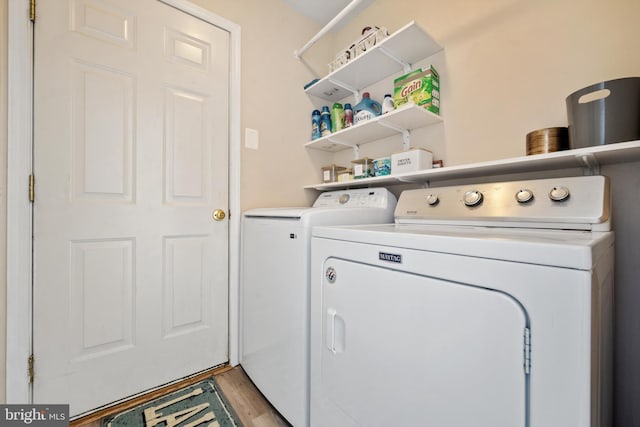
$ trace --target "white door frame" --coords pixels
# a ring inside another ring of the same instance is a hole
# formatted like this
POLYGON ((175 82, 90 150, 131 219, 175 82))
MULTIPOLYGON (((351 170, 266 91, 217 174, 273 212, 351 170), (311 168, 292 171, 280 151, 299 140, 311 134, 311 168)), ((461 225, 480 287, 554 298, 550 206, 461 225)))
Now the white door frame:
MULTIPOLYGON (((32 401, 32 391, 28 379, 28 358, 32 351, 32 219, 33 215, 32 206, 28 199, 28 179, 32 172, 33 78, 33 26, 29 19, 29 0, 10 0, 8 8, 8 120, 7 213, 7 299, 6 378, 6 403, 28 403, 32 401)), ((240 150, 241 144, 240 121, 240 43, 241 29, 238 25, 216 15, 210 11, 192 4, 189 0, 157 0, 229 32, 230 36, 230 81, 229 104, 230 111, 229 172, 229 208, 230 212, 229 243, 229 361, 231 365, 238 365, 239 249, 240 215, 240 150)))

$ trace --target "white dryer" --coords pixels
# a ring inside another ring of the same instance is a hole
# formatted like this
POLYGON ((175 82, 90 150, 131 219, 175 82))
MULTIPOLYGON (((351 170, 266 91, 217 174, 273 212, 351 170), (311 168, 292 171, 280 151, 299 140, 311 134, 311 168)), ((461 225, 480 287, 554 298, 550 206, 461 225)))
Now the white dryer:
POLYGON ((244 212, 242 220, 241 269, 241 341, 240 345, 241 365, 257 387, 276 409, 295 427, 309 426, 309 286, 311 227, 318 225, 393 223, 396 197, 384 188, 364 189, 323 192, 311 207, 298 208, 255 209, 244 212))
POLYGON ((360 426, 533 427, 604 427, 611 426, 613 290, 613 237, 609 222, 609 186, 606 177, 591 176, 425 189, 403 191, 398 201, 395 224, 375 226, 314 227, 312 242, 311 393, 311 427, 360 426))

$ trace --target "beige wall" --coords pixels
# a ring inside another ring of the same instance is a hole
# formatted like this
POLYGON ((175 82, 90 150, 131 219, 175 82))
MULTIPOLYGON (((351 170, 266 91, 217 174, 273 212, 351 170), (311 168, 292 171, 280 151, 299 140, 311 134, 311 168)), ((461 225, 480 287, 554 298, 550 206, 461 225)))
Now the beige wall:
MULTIPOLYGON (((640 12, 640 2, 636 0, 545 0, 535 1, 513 0, 449 0, 377 0, 374 4, 362 13, 336 36, 336 47, 344 47, 359 36, 361 28, 367 25, 385 26, 392 32, 414 19, 444 47, 444 52, 431 58, 441 72, 443 125, 417 135, 415 144, 429 147, 450 165, 525 155, 525 134, 535 129, 567 125, 565 98, 576 90, 604 80, 640 75, 640 56, 630 53, 640 51, 640 26, 636 25, 640 12)), ((386 85, 371 94, 379 99, 392 88, 392 80, 388 78, 386 85)), ((394 143, 392 149, 402 146, 394 143)))
MULTIPOLYGON (((241 205, 243 210, 256 207, 296 206, 306 206, 315 198, 314 191, 304 191, 301 185, 319 182, 320 167, 329 156, 324 153, 308 153, 302 145, 309 140, 312 103, 303 90, 303 86, 315 77, 313 73, 303 62, 296 60, 293 53, 308 41, 321 28, 288 7, 281 0, 248 0, 238 1, 216 0, 194 0, 194 2, 241 26, 242 30, 242 76, 241 80, 242 100, 242 131, 243 145, 242 152, 241 205), (259 130, 259 147, 258 151, 244 148, 244 128, 259 130)), ((328 37, 316 45, 304 58, 317 73, 326 73, 326 57, 332 55, 328 37), (314 62, 314 57, 322 60, 314 62)))
POLYGON ((6 80, 7 70, 6 50, 7 30, 7 2, 3 1, 0 5, 0 46, 0 402, 5 402, 5 389, 6 331, 6 273, 6 229, 6 177, 7 165, 6 161, 7 157, 7 127, 6 123, 7 119, 6 107, 7 103, 7 84, 6 80))

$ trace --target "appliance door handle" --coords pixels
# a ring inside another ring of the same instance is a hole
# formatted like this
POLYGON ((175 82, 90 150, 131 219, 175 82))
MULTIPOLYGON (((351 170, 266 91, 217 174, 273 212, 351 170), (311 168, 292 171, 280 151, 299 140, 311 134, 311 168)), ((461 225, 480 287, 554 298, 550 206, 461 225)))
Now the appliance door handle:
POLYGON ((344 352, 346 348, 346 327, 344 318, 337 314, 337 311, 330 307, 327 311, 326 345, 329 350, 334 354, 336 354, 344 352))
POLYGON ((326 344, 330 351, 334 354, 336 354, 335 343, 335 319, 337 313, 335 309, 329 308, 327 311, 327 329, 326 344))

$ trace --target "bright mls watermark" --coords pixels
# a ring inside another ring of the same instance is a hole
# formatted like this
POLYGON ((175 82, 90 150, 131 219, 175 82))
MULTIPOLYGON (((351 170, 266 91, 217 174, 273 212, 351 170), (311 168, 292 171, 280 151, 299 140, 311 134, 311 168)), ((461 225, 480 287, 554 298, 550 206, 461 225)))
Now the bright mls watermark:
POLYGON ((0 427, 24 426, 43 427, 69 427, 69 405, 65 404, 39 405, 25 405, 12 404, 8 405, 0 405, 0 427))

